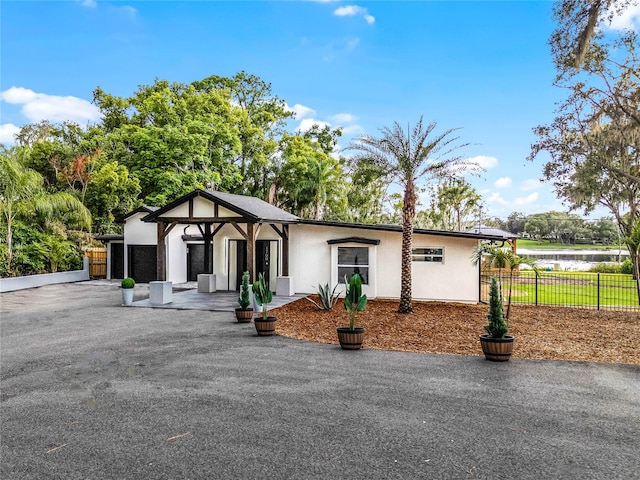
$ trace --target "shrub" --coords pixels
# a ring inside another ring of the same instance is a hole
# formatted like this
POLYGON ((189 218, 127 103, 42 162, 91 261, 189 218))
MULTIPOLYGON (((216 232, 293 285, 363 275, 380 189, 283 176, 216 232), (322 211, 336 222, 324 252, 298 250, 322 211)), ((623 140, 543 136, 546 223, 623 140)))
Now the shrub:
POLYGON ((133 278, 127 277, 121 281, 121 287, 125 289, 129 289, 134 288, 135 284, 135 282, 133 278))
POLYGON ((487 333, 493 338, 502 338, 508 333, 508 327, 504 319, 503 308, 498 281, 496 277, 492 275, 491 279, 490 296, 489 309, 487 317, 488 323, 484 328, 487 333))
POLYGON ((627 274, 633 274, 633 265, 632 261, 628 258, 626 258, 622 263, 620 266, 620 273, 627 274))
POLYGON ((621 273, 621 265, 613 263, 599 263, 592 266, 589 270, 590 272, 597 273, 616 274, 621 273))
POLYGON ((241 292, 238 301, 240 308, 244 310, 248 309, 251 303, 249 293, 249 272, 245 271, 242 276, 241 288, 241 292))

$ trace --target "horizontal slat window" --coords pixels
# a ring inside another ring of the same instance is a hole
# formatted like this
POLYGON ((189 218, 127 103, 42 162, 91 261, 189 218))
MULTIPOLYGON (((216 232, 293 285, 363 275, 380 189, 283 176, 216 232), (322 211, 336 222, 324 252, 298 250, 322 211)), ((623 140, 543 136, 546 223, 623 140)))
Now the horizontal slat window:
POLYGON ((433 262, 444 263, 444 248, 438 247, 420 247, 412 249, 412 262, 433 262))

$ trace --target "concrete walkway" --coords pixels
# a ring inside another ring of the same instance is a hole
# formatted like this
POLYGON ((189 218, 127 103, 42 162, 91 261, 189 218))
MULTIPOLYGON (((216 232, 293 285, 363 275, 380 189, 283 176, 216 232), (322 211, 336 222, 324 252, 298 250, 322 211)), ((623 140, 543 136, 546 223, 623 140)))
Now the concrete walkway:
MULTIPOLYGON (((333 345, 316 344, 280 337, 257 337, 252 324, 237 324, 232 313, 122 307, 119 286, 101 282, 51 286, 0 295, 0 407, 1 447, 0 478, 5 479, 432 479, 638 479, 640 440, 640 370, 638 366, 511 359, 507 364, 490 363, 479 356, 456 356, 377 351, 346 352, 333 345)), ((144 288, 136 286, 136 300, 145 297, 144 288)))
MULTIPOLYGON (((185 310, 200 310, 224 312, 233 312, 238 306, 238 299, 239 293, 234 291, 220 291, 209 293, 201 293, 197 291, 197 286, 188 284, 179 284, 174 287, 172 295, 172 302, 161 305, 152 305, 148 298, 135 301, 132 306, 135 307, 144 307, 163 308, 185 310)), ((269 308, 275 308, 299 299, 302 295, 289 297, 273 295, 273 301, 269 304, 269 308)))

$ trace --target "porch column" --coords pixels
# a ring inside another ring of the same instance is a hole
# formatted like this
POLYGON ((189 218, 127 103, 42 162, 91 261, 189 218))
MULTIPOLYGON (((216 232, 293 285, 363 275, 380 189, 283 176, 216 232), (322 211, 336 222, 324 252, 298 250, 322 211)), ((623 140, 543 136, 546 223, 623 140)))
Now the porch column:
POLYGON ((156 280, 161 281, 166 281, 166 259, 165 236, 165 224, 162 220, 157 223, 157 267, 156 280))
POLYGON ((282 269, 281 276, 289 276, 289 224, 282 224, 282 231, 274 224, 269 224, 272 228, 282 239, 282 269))
POLYGON ((247 223, 247 268, 251 281, 256 281, 257 279, 255 276, 256 267, 255 256, 255 232, 253 223, 247 223))
POLYGON ((211 231, 212 223, 204 223, 204 231, 203 235, 204 243, 204 261, 205 273, 210 274, 212 273, 211 257, 210 252, 210 248, 212 241, 213 236, 211 231))
POLYGON ((165 221, 161 220, 158 220, 157 225, 157 262, 156 281, 166 281, 166 247, 165 238, 176 225, 178 223, 174 221, 167 225, 165 221))
POLYGON ((289 276, 289 224, 282 224, 283 232, 282 237, 283 241, 282 246, 282 276, 289 276))

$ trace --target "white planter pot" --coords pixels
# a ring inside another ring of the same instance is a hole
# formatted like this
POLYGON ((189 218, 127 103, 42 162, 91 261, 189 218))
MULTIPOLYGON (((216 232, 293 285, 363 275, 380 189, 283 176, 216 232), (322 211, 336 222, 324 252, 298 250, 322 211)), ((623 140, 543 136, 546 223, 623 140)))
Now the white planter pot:
POLYGON ((132 305, 133 301, 133 290, 135 289, 129 288, 123 288, 122 291, 123 301, 123 305, 128 306, 132 305))

